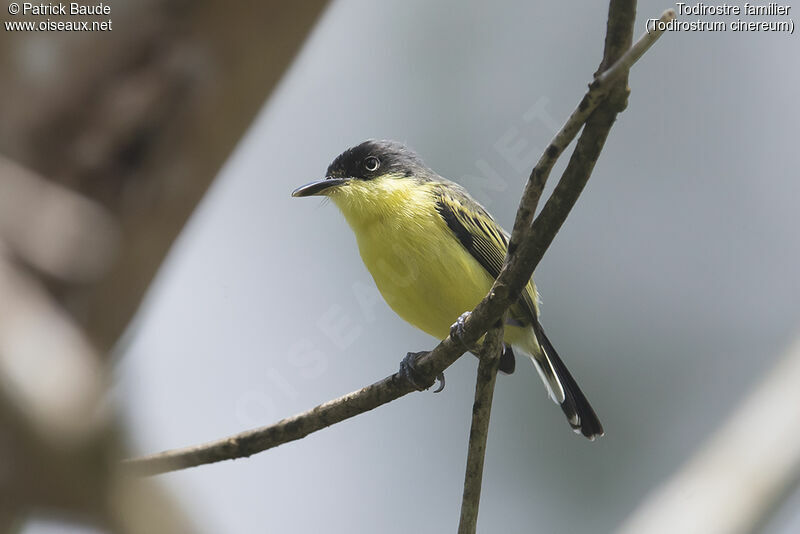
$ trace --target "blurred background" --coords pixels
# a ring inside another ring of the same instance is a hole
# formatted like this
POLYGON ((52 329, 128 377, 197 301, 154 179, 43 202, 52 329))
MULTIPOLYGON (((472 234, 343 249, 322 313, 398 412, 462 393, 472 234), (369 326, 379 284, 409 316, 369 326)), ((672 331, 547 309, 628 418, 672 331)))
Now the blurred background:
MULTIPOLYGON (((208 441, 295 414, 393 373, 406 352, 430 349, 437 341, 403 323, 383 302, 359 257, 354 238, 333 204, 289 197, 293 188, 321 177, 335 155, 367 138, 396 139, 411 145, 435 171, 466 186, 508 229, 532 164, 582 96, 602 57, 607 3, 381 1, 222 3, 149 0, 112 6, 113 32, 2 32, 0 36, 0 424, 0 527, 27 533, 103 531, 288 532, 452 532, 458 518, 477 360, 466 355, 448 370, 443 394, 419 393, 258 456, 163 475, 132 491, 115 475, 115 459, 208 441)), ((593 444, 574 435, 548 399, 533 367, 521 360, 514 375, 498 377, 486 461, 479 524, 480 532, 613 532, 708 439, 800 334, 800 225, 797 138, 800 45, 796 34, 668 32, 631 71, 629 108, 620 115, 581 199, 537 269, 544 326, 604 423, 606 436, 593 444)), ((776 504, 758 531, 776 534, 800 531, 799 492, 776 504)), ((635 35, 645 32, 645 22, 673 5, 640 1, 635 35)), ((790 421, 800 413, 799 404, 774 407, 790 421)), ((729 22, 737 17, 678 17, 729 22)), ((567 159, 553 172, 551 190, 567 159)))

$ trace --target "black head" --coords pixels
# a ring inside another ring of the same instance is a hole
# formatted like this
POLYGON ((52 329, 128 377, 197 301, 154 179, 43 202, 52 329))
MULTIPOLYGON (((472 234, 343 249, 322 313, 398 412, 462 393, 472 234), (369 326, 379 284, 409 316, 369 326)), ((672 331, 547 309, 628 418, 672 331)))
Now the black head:
POLYGON ((420 179, 427 179, 432 173, 412 150, 400 143, 394 141, 378 140, 368 140, 345 151, 336 158, 327 169, 326 178, 350 178, 368 180, 387 175, 395 175, 399 177, 414 177, 420 179))
POLYGON ((318 195, 326 195, 354 180, 370 180, 388 175, 399 178, 409 178, 420 181, 429 181, 435 178, 435 174, 428 168, 424 164, 414 152, 400 143, 391 141, 368 140, 343 152, 329 166, 324 179, 299 187, 292 192, 292 196, 299 197, 318 195))

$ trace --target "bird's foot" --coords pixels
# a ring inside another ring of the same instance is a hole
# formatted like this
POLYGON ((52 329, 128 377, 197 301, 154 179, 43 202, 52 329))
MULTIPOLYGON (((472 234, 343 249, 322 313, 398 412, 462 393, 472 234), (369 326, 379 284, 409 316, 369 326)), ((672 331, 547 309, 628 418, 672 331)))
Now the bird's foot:
POLYGON ((416 362, 419 357, 427 353, 426 350, 421 352, 410 352, 401 360, 399 374, 417 390, 422 391, 429 388, 438 380, 441 384, 432 392, 436 393, 441 392, 445 386, 445 382, 444 373, 437 374, 435 381, 419 372, 416 367, 416 362))
POLYGON ((462 314, 458 318, 454 324, 450 328, 450 337, 459 342, 466 347, 467 345, 464 341, 464 332, 466 319, 470 316, 471 312, 467 311, 462 314))

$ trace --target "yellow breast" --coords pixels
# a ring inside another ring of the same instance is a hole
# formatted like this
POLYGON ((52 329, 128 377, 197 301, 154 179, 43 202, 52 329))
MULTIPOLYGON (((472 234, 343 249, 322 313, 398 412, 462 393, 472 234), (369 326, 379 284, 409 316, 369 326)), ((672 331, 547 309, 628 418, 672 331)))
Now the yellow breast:
POLYGON ((411 324, 441 340, 448 335, 450 327, 463 312, 472 310, 487 293, 493 281, 483 268, 458 241, 436 210, 436 203, 431 186, 400 177, 385 177, 365 182, 352 182, 331 196, 342 212, 356 235, 361 256, 384 299, 396 313, 411 324))

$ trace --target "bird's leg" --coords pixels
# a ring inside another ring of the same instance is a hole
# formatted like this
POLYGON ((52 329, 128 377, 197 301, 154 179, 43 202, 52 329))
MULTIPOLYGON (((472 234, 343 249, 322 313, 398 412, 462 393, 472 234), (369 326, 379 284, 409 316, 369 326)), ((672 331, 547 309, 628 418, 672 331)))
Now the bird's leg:
POLYGON ((470 316, 471 312, 467 311, 460 315, 456 321, 450 328, 450 336, 455 340, 459 342, 469 350, 472 350, 472 348, 467 346, 463 339, 464 337, 464 331, 466 319, 470 316))
MULTIPOLYGON (((417 390, 422 391, 431 387, 435 382, 419 372, 416 367, 416 362, 419 357, 429 352, 423 351, 421 352, 410 352, 401 360, 399 374, 417 390)), ((437 393, 444 389, 445 385, 444 373, 439 373, 436 378, 440 383, 439 387, 433 391, 437 393)))

